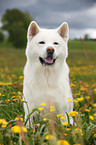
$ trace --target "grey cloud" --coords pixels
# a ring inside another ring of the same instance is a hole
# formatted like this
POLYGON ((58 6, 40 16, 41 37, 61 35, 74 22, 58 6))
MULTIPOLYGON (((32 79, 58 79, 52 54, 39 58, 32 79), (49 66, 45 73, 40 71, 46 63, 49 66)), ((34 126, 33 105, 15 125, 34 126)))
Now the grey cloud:
POLYGON ((41 27, 54 28, 58 27, 63 21, 69 22, 68 23, 71 30, 75 30, 74 33, 78 31, 79 32, 78 34, 79 36, 80 30, 83 30, 85 33, 84 29, 88 29, 92 28, 96 29, 96 0, 0 0, 0 16, 6 9, 10 8, 18 8, 23 11, 29 11, 30 15, 34 17, 34 18, 41 27))

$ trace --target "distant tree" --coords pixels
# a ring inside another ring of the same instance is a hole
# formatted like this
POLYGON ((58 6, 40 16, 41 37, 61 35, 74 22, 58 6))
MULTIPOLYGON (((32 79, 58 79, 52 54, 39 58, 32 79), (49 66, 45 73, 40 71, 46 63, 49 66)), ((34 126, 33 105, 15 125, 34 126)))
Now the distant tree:
POLYGON ((0 34, 0 42, 4 40, 4 35, 1 31, 0 34))
POLYGON ((11 41, 16 48, 21 48, 25 47, 27 38, 26 36, 27 34, 27 30, 28 26, 32 19, 29 14, 28 12, 24 12, 24 13, 17 9, 14 9, 10 10, 6 10, 5 15, 4 13, 1 20, 3 24, 2 29, 7 30, 9 34, 9 36, 8 40, 11 41))
POLYGON ((89 34, 85 34, 84 39, 84 40, 88 40, 89 38, 89 34))

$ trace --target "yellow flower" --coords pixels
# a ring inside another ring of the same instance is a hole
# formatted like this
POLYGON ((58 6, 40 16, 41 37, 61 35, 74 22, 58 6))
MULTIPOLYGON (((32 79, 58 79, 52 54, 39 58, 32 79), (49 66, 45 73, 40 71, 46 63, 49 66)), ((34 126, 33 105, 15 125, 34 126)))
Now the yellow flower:
POLYGON ((19 99, 13 99, 13 101, 17 101, 19 99))
POLYGON ((84 99, 82 96, 81 98, 77 98, 77 101, 83 101, 84 99))
POLYGON ((46 121, 48 119, 44 118, 43 117, 43 121, 46 121))
POLYGON ((42 102, 41 106, 45 106, 47 104, 43 103, 42 102))
POLYGON ((58 145, 71 145, 67 142, 69 141, 63 140, 58 140, 58 145))
POLYGON ((15 95, 17 93, 13 92, 11 93, 15 95))
POLYGON ((71 102, 72 101, 70 96, 69 98, 68 96, 67 101, 67 102, 71 102))
POLYGON ((38 108, 39 111, 41 111, 45 108, 38 108))
POLYGON ((24 127, 20 127, 16 125, 16 126, 11 127, 12 132, 15 133, 21 133, 21 131, 26 132, 27 132, 27 129, 23 126, 24 127))
POLYGON ((62 117, 64 115, 61 114, 57 114, 57 117, 62 117))
POLYGON ((20 95, 23 93, 19 92, 17 93, 20 95))
POLYGON ((54 112, 55 111, 54 106, 50 106, 50 112, 54 112))
POLYGON ((95 139, 96 138, 96 134, 94 134, 95 139))
POLYGON ((78 114, 78 112, 76 111, 71 111, 68 115, 73 117, 74 116, 78 114))
POLYGON ((19 76, 19 79, 23 79, 23 76, 19 76))
POLYGON ((63 119, 61 120, 65 119, 65 116, 63 116, 59 118, 63 119))
POLYGON ((35 131, 35 130, 31 130, 31 131, 34 135, 35 131))
POLYGON ((90 96, 86 96, 87 99, 90 99, 90 96))
POLYGON ((65 127, 68 123, 66 122, 62 122, 62 123, 65 127))
POLYGON ((23 101, 23 99, 20 100, 23 101))
POLYGON ((90 110, 89 109, 85 109, 86 112, 90 112, 90 110))
POLYGON ((94 114, 93 114, 96 118, 96 113, 94 114))
POLYGON ((94 92, 96 92, 96 88, 95 87, 94 92))
POLYGON ((77 103, 79 102, 75 99, 72 100, 76 103, 77 103))
POLYGON ((21 133, 21 130, 19 126, 14 126, 12 127, 11 128, 12 132, 15 133, 21 133))
POLYGON ((96 107, 96 103, 94 103, 93 106, 96 107))
POLYGON ((71 130, 69 129, 71 128, 66 128, 67 131, 71 130))
POLYGON ((46 135, 45 139, 47 140, 51 140, 55 139, 55 136, 51 135, 46 135))
POLYGON ((72 100, 67 100, 67 102, 72 102, 72 100))
POLYGON ((23 118, 16 117, 15 120, 19 120, 23 121, 23 118))
POLYGON ((82 136, 83 134, 82 133, 82 129, 76 128, 76 130, 75 128, 73 132, 80 133, 82 136))
POLYGON ((4 119, 0 119, 0 123, 2 126, 2 128, 5 128, 7 126, 8 122, 4 119))
POLYGON ((12 98, 15 98, 17 96, 12 96, 12 98))
POLYGON ((20 128, 22 129, 20 130, 23 130, 23 132, 27 132, 27 130, 24 126, 20 128))
POLYGON ((91 115, 88 117, 92 120, 94 120, 94 117, 91 115))

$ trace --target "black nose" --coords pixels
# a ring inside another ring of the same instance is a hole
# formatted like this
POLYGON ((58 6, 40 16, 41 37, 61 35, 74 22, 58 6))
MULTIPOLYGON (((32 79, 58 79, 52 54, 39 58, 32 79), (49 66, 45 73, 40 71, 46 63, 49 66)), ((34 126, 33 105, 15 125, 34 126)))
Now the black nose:
POLYGON ((54 53, 54 48, 52 47, 48 47, 47 49, 47 53, 52 54, 54 53))

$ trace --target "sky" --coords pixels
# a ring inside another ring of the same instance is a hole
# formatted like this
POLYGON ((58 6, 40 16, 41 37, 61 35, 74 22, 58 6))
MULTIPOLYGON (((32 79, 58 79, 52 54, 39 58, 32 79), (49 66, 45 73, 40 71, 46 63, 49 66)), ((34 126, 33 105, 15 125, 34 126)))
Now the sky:
POLYGON ((69 26, 69 37, 70 39, 79 38, 83 38, 85 34, 89 34, 89 37, 92 38, 96 38, 96 0, 0 0, 0 19, 2 16, 2 14, 4 14, 6 10, 6 9, 10 9, 17 8, 21 10, 22 11, 28 11, 31 16, 33 17, 40 27, 51 28, 55 28, 59 27, 60 24, 64 22, 67 22, 69 26))

